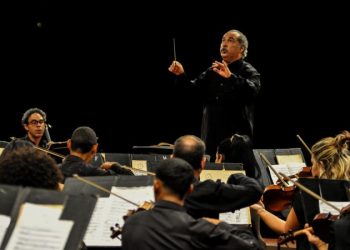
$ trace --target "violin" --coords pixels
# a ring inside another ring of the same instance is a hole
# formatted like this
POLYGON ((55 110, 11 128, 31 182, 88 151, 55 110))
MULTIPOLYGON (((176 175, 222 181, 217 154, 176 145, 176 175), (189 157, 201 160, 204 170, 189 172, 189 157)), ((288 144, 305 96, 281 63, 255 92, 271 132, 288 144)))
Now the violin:
POLYGON ((330 229, 332 224, 336 221, 348 214, 350 213, 350 204, 342 208, 339 215, 333 215, 329 213, 320 213, 315 216, 311 224, 314 229, 315 234, 322 240, 327 243, 331 242, 330 241, 330 229))
POLYGON ((276 184, 277 185, 270 185, 265 188, 263 195, 263 201, 265 208, 271 211, 277 212, 278 211, 282 211, 286 209, 291 206, 291 205, 296 193, 296 187, 294 186, 285 186, 281 184, 280 185, 276 184))
MULTIPOLYGON (((125 222, 129 217, 138 212, 152 209, 154 207, 154 203, 153 202, 145 201, 144 203, 137 207, 139 208, 136 209, 128 210, 127 214, 124 216, 123 217, 123 218, 125 222)), ((120 239, 119 236, 122 232, 122 228, 119 224, 115 224, 115 226, 110 228, 110 229, 112 232, 110 237, 113 239, 116 238, 120 239)))
POLYGON ((277 184, 268 185, 265 189, 263 194, 263 198, 262 200, 266 209, 276 212, 278 211, 282 211, 286 209, 291 205, 293 200, 296 193, 296 188, 293 184, 293 186, 289 186, 283 178, 275 169, 264 155, 260 153, 261 158, 262 158, 280 180, 281 181, 277 184))
POLYGON ((333 215, 329 213, 320 213, 316 215, 311 223, 311 227, 309 227, 299 230, 293 232, 291 231, 286 234, 280 235, 278 239, 278 245, 282 245, 288 243, 286 242, 292 241, 299 236, 305 234, 305 231, 309 231, 313 233, 317 236, 323 241, 327 243, 331 242, 330 241, 330 232, 331 226, 335 221, 339 219, 340 215, 333 215))
MULTIPOLYGON (((299 183, 295 182, 291 180, 292 182, 302 190, 310 195, 316 199, 321 201, 334 209, 339 212, 339 215, 333 215, 329 213, 322 213, 316 214, 312 222, 311 223, 311 227, 293 232, 290 232, 286 235, 281 235, 278 241, 279 246, 280 245, 295 239, 298 236, 304 234, 306 229, 314 232, 314 234, 318 236, 323 242, 330 243, 330 238, 331 227, 333 223, 339 219, 344 217, 346 215, 350 214, 350 204, 340 209, 335 206, 312 191, 308 189, 299 183)), ((286 175, 280 174, 284 177, 290 180, 286 175)))
POLYGON ((312 177, 312 174, 311 167, 303 167, 302 170, 293 176, 290 176, 290 178, 307 178, 312 177))
POLYGON ((323 241, 327 243, 331 242, 330 241, 330 228, 334 221, 338 220, 340 215, 333 215, 330 213, 320 213, 316 215, 311 223, 311 225, 314 231, 315 235, 316 235, 323 241))
POLYGON ((313 232, 313 228, 312 227, 309 227, 299 230, 292 232, 294 231, 289 231, 288 233, 280 235, 278 238, 277 242, 278 246, 280 246, 287 243, 291 241, 293 241, 299 236, 305 234, 305 231, 308 231, 313 232))
MULTIPOLYGON (((128 210, 128 211, 127 215, 123 216, 124 221, 132 215, 140 211, 152 209, 154 207, 154 203, 150 201, 145 201, 143 204, 139 205, 138 204, 123 197, 103 187, 92 181, 82 177, 74 173, 73 177, 83 182, 109 194, 117 197, 137 207, 137 209, 133 210, 128 210)), ((112 232, 111 238, 113 239, 116 238, 120 239, 119 236, 122 232, 122 228, 118 225, 120 224, 115 224, 115 227, 110 228, 112 232)))

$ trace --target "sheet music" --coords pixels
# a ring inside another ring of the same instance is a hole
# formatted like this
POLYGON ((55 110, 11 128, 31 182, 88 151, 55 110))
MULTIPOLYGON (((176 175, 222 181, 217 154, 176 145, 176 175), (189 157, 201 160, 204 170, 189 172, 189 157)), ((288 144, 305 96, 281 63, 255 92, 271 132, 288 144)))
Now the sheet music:
POLYGON ((282 164, 295 163, 304 163, 301 155, 299 154, 294 154, 292 155, 276 155, 276 157, 278 164, 282 164))
MULTIPOLYGON (((288 176, 289 176, 293 175, 301 171, 304 166, 305 168, 305 163, 287 163, 289 164, 284 164, 272 165, 278 173, 282 173, 288 176)), ((274 184, 276 184, 279 179, 278 178, 275 174, 274 171, 270 170, 271 177, 274 184)), ((290 183, 290 185, 293 185, 293 183, 290 183)))
MULTIPOLYGON (((145 160, 132 160, 132 168, 139 169, 145 171, 147 171, 147 161, 145 160)), ((147 173, 138 171, 133 171, 134 175, 138 176, 141 175, 147 175, 147 173)))
POLYGON ((0 214, 0 247, 2 242, 2 241, 7 229, 9 225, 11 220, 10 216, 8 216, 0 214))
POLYGON ((243 170, 202 170, 200 177, 200 180, 203 181, 209 179, 215 181, 219 180, 220 178, 221 182, 225 182, 226 183, 231 174, 241 173, 245 174, 245 171, 243 170))
POLYGON ((251 224, 251 220, 250 209, 249 207, 246 207, 239 210, 236 210, 233 214, 232 212, 220 213, 219 215, 219 219, 224 221, 230 224, 251 224))
POLYGON ((73 225, 73 221, 58 220, 57 214, 61 214, 62 210, 62 207, 33 204, 27 203, 22 205, 22 210, 15 228, 7 245, 6 250, 63 250, 73 225))
MULTIPOLYGON (((320 213, 331 213, 333 215, 339 215, 339 212, 333 208, 324 203, 325 202, 319 201, 319 205, 320 213)), ((350 204, 350 201, 327 201, 332 204, 338 208, 341 209, 346 206, 350 204)))
MULTIPOLYGON (((112 195, 107 198, 99 198, 96 205, 86 233, 84 239, 85 244, 88 246, 121 246, 121 241, 118 239, 110 239, 111 232, 110 227, 113 227, 117 222, 122 227, 124 223, 123 216, 126 215, 129 209, 136 209, 135 206, 115 196, 112 195)), ((137 204, 141 204, 145 201, 154 201, 154 197, 153 186, 133 187, 117 187, 113 186, 111 191, 137 204)))

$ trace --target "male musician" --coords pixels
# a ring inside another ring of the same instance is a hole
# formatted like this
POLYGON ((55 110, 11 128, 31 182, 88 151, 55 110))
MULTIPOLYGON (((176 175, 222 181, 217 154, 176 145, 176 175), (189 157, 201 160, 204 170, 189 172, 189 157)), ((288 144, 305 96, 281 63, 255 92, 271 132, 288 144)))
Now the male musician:
POLYGON ((15 140, 10 143, 12 145, 12 149, 6 151, 6 155, 1 155, 0 168, 0 184, 17 185, 32 187, 59 190, 61 181, 63 180, 63 176, 54 160, 46 154, 31 147, 29 142, 21 140, 15 140))
POLYGON ((46 123, 46 113, 42 110, 38 108, 29 108, 23 115, 21 121, 24 128, 27 132, 26 136, 22 138, 21 139, 29 141, 35 145, 43 148, 47 148, 48 146, 48 138, 45 138, 44 136, 47 124, 46 123))
POLYGON ((162 161, 156 169, 156 177, 154 181, 154 190, 156 202, 154 208, 145 211, 137 212, 125 221, 122 232, 122 246, 123 250, 136 249, 142 249, 146 250, 155 249, 179 249, 183 250, 192 249, 263 249, 259 242, 249 232, 237 230, 235 227, 219 220, 203 219, 195 219, 188 215, 183 207, 185 196, 190 193, 193 187, 194 174, 191 165, 182 159, 177 158, 173 158, 162 161))
POLYGON ((103 163, 98 169, 90 163, 97 152, 98 147, 97 138, 95 131, 91 127, 82 126, 75 129, 71 137, 67 142, 67 146, 70 151, 70 155, 67 156, 61 165, 61 169, 65 177, 71 177, 76 174, 83 176, 96 176, 115 175, 119 174, 126 175, 133 175, 133 173, 129 170, 124 169, 120 167, 119 163, 115 162, 114 163, 108 162, 103 163))
POLYGON ((218 218, 220 213, 233 211, 253 204, 259 200, 263 192, 259 183, 254 179, 241 174, 235 174, 231 175, 226 184, 219 181, 208 180, 201 182, 199 180, 200 174, 205 165, 205 143, 199 138, 192 135, 186 135, 176 139, 174 146, 173 157, 184 159, 191 164, 194 170, 195 179, 193 192, 186 198, 184 206, 189 214, 196 218, 205 217, 218 218))

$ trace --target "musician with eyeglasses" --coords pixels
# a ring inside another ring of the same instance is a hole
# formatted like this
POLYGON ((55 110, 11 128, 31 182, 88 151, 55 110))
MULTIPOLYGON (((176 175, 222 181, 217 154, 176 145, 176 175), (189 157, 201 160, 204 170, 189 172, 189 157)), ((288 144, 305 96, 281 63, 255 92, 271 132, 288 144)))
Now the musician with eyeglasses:
POLYGON ((45 135, 45 131, 47 131, 46 114, 43 110, 40 109, 35 107, 36 108, 31 108, 24 112, 23 116, 21 121, 23 126, 27 133, 24 137, 20 138, 23 140, 29 141, 30 142, 37 146, 44 148, 48 148, 50 144, 48 143, 51 139, 49 137, 48 133, 46 132, 47 136, 43 136, 45 135))

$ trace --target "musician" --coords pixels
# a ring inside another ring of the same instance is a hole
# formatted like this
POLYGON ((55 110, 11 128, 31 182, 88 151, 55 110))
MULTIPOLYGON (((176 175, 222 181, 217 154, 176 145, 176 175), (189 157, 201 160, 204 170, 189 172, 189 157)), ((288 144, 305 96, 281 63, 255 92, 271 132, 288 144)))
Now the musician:
POLYGON ((19 149, 22 148, 27 148, 25 147, 33 148, 33 144, 30 141, 17 138, 16 138, 12 140, 12 141, 8 143, 2 152, 0 156, 0 159, 6 157, 9 153, 19 149))
POLYGON ((200 182, 200 175, 205 166, 205 143, 199 138, 193 135, 186 135, 177 139, 174 144, 173 157, 180 158, 185 160, 190 163, 194 170, 195 179, 194 182, 194 191, 185 199, 185 208, 189 214, 196 218, 204 217, 219 218, 219 213, 226 212, 233 212, 238 209, 248 206, 258 201, 263 192, 259 183, 254 179, 241 174, 234 174, 230 176, 226 184, 219 181, 207 180, 200 182))
POLYGON ((22 139, 30 142, 37 146, 44 148, 48 148, 48 138, 45 138, 44 133, 45 135, 46 125, 47 127, 46 121, 47 117, 45 112, 42 110, 38 108, 29 108, 23 115, 21 121, 23 126, 27 133, 22 139))
POLYGON ((190 164, 183 160, 178 158, 173 158, 162 161, 156 169, 156 177, 154 181, 154 192, 156 202, 154 208, 145 211, 137 212, 126 220, 122 232, 122 250, 137 249, 177 249, 181 250, 194 249, 238 249, 242 250, 249 249, 264 249, 254 237, 247 232, 235 231, 235 227, 223 222, 216 220, 212 224, 210 219, 195 219, 188 215, 183 207, 185 196, 190 193, 193 187, 194 173, 193 169, 190 164))
MULTIPOLYGON (((312 173, 313 177, 318 178, 340 180, 350 180, 350 157, 347 143, 350 141, 350 136, 343 133, 333 137, 324 138, 315 143, 311 149, 312 173)), ((285 221, 279 218, 266 210, 261 202, 251 206, 251 208, 255 209, 263 221, 274 231, 279 234, 286 233, 290 230, 295 230, 302 229, 306 223, 304 215, 302 202, 300 198, 294 200, 293 205, 285 221)), ((309 249, 309 245, 303 245, 305 240, 306 239, 298 239, 297 244, 297 249, 309 249)))
POLYGON ((260 169, 257 165, 254 157, 253 150, 252 142, 248 135, 234 134, 232 137, 226 138, 220 142, 217 149, 216 158, 215 162, 218 163, 229 162, 233 163, 235 162, 242 163, 247 176, 258 179, 261 176, 260 169))
POLYGON ((15 185, 58 190, 60 189, 60 184, 63 180, 63 176, 55 161, 45 153, 37 150, 34 148, 24 144, 20 144, 16 149, 7 152, 6 155, 1 157, 0 164, 0 183, 2 184, 15 185))
POLYGON ((98 149, 98 145, 97 138, 95 131, 91 128, 86 126, 82 126, 75 129, 71 137, 67 142, 67 146, 70 151, 70 155, 68 155, 60 166, 65 178, 71 177, 75 174, 82 176, 102 176, 122 174, 123 175, 133 175, 133 173, 129 170, 121 168, 120 164, 116 162, 106 162, 101 165, 100 168, 96 168, 95 166, 91 165, 91 161, 96 154, 98 149))

